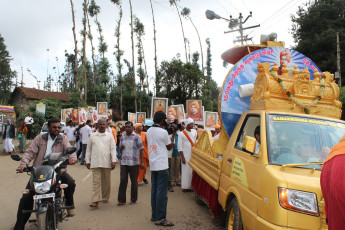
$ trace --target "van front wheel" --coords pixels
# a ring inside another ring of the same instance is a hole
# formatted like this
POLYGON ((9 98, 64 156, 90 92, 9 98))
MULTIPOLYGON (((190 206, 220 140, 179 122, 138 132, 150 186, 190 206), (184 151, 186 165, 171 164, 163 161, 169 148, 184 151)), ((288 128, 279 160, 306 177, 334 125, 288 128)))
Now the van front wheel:
POLYGON ((226 228, 228 230, 242 230, 243 228, 243 224, 242 222, 240 208, 236 198, 233 198, 230 203, 227 215, 227 219, 226 228))

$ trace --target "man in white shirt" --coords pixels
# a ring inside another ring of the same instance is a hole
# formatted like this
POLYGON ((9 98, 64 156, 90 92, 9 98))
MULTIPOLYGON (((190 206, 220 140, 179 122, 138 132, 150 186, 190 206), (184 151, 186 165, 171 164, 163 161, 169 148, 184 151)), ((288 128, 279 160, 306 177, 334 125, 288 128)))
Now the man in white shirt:
POLYGON ((196 140, 197 134, 196 130, 194 128, 193 130, 194 123, 193 119, 189 118, 185 120, 186 129, 182 131, 179 135, 178 146, 178 151, 180 152, 182 164, 181 171, 182 176, 181 181, 181 187, 183 192, 186 192, 191 191, 191 186, 192 174, 193 170, 192 169, 188 163, 189 162, 191 158, 192 148, 194 145, 196 140))
POLYGON ((73 123, 72 120, 69 120, 68 123, 68 127, 67 125, 64 131, 64 132, 68 139, 71 145, 71 146, 75 147, 76 143, 76 139, 75 134, 76 129, 77 128, 73 127, 73 123))
POLYGON ((25 117, 24 121, 26 125, 28 130, 27 139, 33 139, 32 132, 32 126, 34 122, 34 120, 31 116, 31 113, 27 113, 29 114, 25 117))
POLYGON ((80 130, 81 138, 82 147, 81 160, 81 165, 84 165, 85 161, 84 162, 85 156, 85 154, 87 149, 87 145, 89 138, 89 137, 92 133, 92 130, 90 126, 91 124, 91 120, 87 120, 86 125, 80 130))
POLYGON ((106 122, 104 119, 99 119, 97 125, 98 127, 98 131, 92 134, 88 140, 86 155, 85 159, 86 163, 86 167, 92 171, 93 179, 93 189, 92 202, 89 206, 93 208, 98 208, 98 202, 108 203, 110 195, 111 181, 111 170, 115 169, 115 165, 117 161, 116 154, 116 146, 115 141, 112 135, 105 130, 106 122))
POLYGON ((168 166, 168 150, 172 149, 174 146, 169 137, 167 131, 162 128, 166 118, 166 114, 162 111, 157 111, 154 116, 153 120, 154 124, 147 132, 148 149, 149 159, 151 174, 151 200, 152 214, 151 221, 155 221, 155 225, 166 226, 173 226, 175 225, 167 220, 166 219, 167 203, 168 199, 167 196, 169 175, 168 166))

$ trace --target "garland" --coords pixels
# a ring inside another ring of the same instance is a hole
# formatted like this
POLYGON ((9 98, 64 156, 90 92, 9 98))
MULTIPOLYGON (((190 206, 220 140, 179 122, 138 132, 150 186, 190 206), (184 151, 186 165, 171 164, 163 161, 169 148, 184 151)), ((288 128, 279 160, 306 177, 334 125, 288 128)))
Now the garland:
POLYGON ((304 109, 304 111, 306 114, 310 114, 310 109, 309 111, 308 107, 318 104, 322 97, 324 93, 325 87, 325 76, 321 76, 320 79, 320 84, 321 84, 319 92, 317 97, 311 102, 307 104, 305 104, 300 101, 296 98, 294 97, 290 91, 287 91, 287 89, 283 81, 283 79, 279 78, 277 73, 276 71, 272 71, 272 76, 276 79, 287 95, 292 101, 304 109))

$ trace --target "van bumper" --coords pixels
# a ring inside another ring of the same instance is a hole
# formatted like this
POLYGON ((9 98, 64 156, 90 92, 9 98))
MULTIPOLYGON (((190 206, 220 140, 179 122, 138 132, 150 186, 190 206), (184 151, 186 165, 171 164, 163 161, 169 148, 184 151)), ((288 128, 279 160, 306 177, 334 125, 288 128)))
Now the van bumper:
POLYGON ((293 229, 297 229, 295 228, 294 228, 283 226, 276 225, 269 222, 265 220, 260 217, 258 217, 257 216, 256 221, 255 229, 260 230, 275 230, 290 229, 288 230, 293 229))

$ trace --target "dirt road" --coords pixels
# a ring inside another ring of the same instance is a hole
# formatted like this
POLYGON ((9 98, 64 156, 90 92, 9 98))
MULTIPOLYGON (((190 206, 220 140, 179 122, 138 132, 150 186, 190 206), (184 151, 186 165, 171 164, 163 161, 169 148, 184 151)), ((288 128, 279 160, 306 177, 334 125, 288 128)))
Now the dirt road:
MULTIPOLYGON (((74 196, 77 215, 64 222, 58 226, 59 230, 70 230, 79 229, 83 230, 104 229, 164 229, 164 227, 155 226, 150 220, 151 215, 150 198, 150 184, 147 185, 142 183, 139 186, 139 192, 138 203, 134 205, 129 205, 130 189, 130 182, 127 191, 127 204, 120 207, 116 206, 119 182, 119 164, 112 172, 111 198, 109 204, 100 204, 99 208, 94 210, 89 207, 90 199, 92 191, 91 187, 92 179, 90 171, 84 166, 78 165, 68 167, 69 174, 73 176, 76 181, 77 186, 74 196)), ((173 222, 176 226, 165 229, 224 229, 221 225, 219 220, 214 220, 206 206, 201 206, 196 203, 193 192, 183 193, 179 187, 174 187, 175 192, 168 192, 168 204, 167 219, 173 222)), ((29 178, 25 173, 21 174, 16 174, 15 170, 18 166, 18 162, 11 160, 9 155, 0 155, 0 173, 1 177, 0 184, 0 203, 2 206, 0 209, 0 230, 12 229, 15 223, 17 209, 21 193, 25 187, 29 178)), ((37 229, 34 223, 28 223, 25 229, 37 229)), ((148 170, 146 176, 150 182, 150 171, 148 170)))

